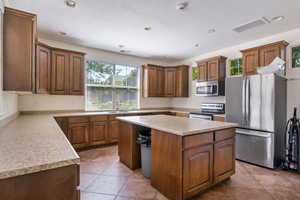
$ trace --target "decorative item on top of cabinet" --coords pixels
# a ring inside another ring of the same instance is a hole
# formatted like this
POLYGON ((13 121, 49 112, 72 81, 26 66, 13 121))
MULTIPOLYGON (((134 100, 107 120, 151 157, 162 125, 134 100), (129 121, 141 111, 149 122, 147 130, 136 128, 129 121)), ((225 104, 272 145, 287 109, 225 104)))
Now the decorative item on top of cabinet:
POLYGON ((209 58, 204 60, 198 61, 197 60, 198 68, 198 81, 214 81, 225 80, 226 74, 226 59, 228 58, 221 56, 216 56, 218 57, 209 58))
POLYGON ((249 75, 256 74, 257 72, 257 68, 269 65, 276 57, 278 57, 284 60, 286 59, 286 47, 290 44, 285 41, 281 41, 269 44, 248 49, 244 50, 241 51, 243 55, 243 74, 245 75, 249 75))
POLYGON ((6 7, 4 11, 3 32, 3 89, 7 91, 11 91, 32 92, 35 90, 35 53, 36 31, 36 15, 29 13, 9 8, 6 7))
POLYGON ((36 47, 36 91, 34 91, 38 94, 48 94, 50 93, 51 85, 51 47, 42 43, 38 43, 36 47))

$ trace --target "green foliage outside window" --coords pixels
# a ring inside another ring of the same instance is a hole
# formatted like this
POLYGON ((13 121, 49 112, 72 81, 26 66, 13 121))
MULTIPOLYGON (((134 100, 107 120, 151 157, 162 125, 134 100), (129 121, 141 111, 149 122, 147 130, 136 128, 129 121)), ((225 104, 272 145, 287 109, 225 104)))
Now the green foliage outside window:
POLYGON ((243 62, 242 58, 238 58, 236 59, 231 59, 230 62, 230 74, 231 76, 242 75, 243 71, 242 72, 243 68, 243 63, 241 62, 243 62))
POLYGON ((292 66, 293 68, 300 67, 300 46, 296 46, 298 47, 293 47, 292 50, 292 66))
POLYGON ((197 80, 198 78, 198 67, 192 67, 192 80, 197 80))

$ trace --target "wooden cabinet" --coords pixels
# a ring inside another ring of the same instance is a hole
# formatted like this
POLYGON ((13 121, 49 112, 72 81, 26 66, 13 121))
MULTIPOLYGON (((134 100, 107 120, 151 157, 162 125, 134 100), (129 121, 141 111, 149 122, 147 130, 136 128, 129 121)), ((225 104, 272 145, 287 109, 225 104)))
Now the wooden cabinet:
POLYGON ((113 121, 110 121, 109 124, 108 138, 107 138, 109 142, 117 142, 119 137, 120 126, 120 122, 117 120, 113 121))
POLYGON ((69 94, 72 95, 84 95, 84 55, 82 54, 70 53, 70 67, 69 71, 70 73, 69 94))
POLYGON ((235 155, 234 138, 231 138, 226 140, 219 142, 214 145, 214 183, 218 183, 226 179, 235 173, 235 155))
POLYGON ((89 146, 89 123, 69 123, 68 133, 68 137, 70 142, 74 147, 75 148, 80 148, 89 146))
POLYGON ((90 133, 90 141, 91 145, 94 145, 105 144, 107 139, 107 133, 108 131, 107 122, 105 121, 101 122, 91 122, 90 133))
POLYGON ((52 63, 51 86, 51 94, 62 95, 84 95, 84 54, 80 53, 76 53, 68 51, 55 49, 56 50, 52 50, 52 63))
POLYGON ((289 44, 285 41, 281 41, 277 42, 244 50, 241 51, 243 55, 243 71, 244 75, 250 75, 255 74, 257 73, 257 69, 258 67, 262 67, 268 65, 277 57, 281 58, 281 59, 285 60, 286 54, 286 48, 289 44))
POLYGON ((69 55, 66 51, 53 50, 52 53, 52 65, 51 84, 51 94, 62 95, 66 95, 68 94, 69 80, 69 55))
POLYGON ((157 72, 157 96, 162 97, 165 95, 165 72, 164 68, 160 67, 158 67, 156 68, 157 72))
POLYGON ((36 15, 13 9, 9 8, 5 8, 4 14, 3 29, 3 89, 9 91, 18 91, 33 92, 35 89, 35 52, 36 30, 36 15))
POLYGON ((184 151, 183 162, 183 181, 184 193, 184 197, 190 197, 202 191, 212 185, 213 181, 213 161, 214 157, 213 156, 213 144, 210 145, 197 147, 189 149, 184 151))
POLYGON ((188 97, 189 95, 189 81, 188 79, 189 75, 188 66, 180 66, 176 68, 176 97, 188 97))
POLYGON ((144 65, 143 68, 143 96, 146 97, 188 97, 189 94, 188 89, 188 66, 183 65, 174 67, 163 67, 155 65, 144 65))
POLYGON ((41 43, 39 43, 36 47, 36 93, 39 94, 48 94, 50 93, 51 85, 51 48, 41 43))
POLYGON ((56 117, 55 119, 61 129, 64 133, 67 138, 68 138, 68 122, 66 118, 62 117, 56 117))
POLYGON ((223 122, 225 121, 225 117, 221 116, 214 115, 213 118, 214 121, 218 121, 223 122))
POLYGON ((177 112, 176 111, 175 116, 180 117, 188 118, 189 117, 189 113, 185 113, 177 112))
POLYGON ((166 68, 165 71, 165 95, 163 96, 170 97, 175 97, 176 95, 176 68, 166 68))
POLYGON ((219 57, 215 57, 203 60, 197 62, 198 64, 198 81, 214 81, 225 80, 226 74, 226 59, 228 58, 221 56, 217 56, 219 57))

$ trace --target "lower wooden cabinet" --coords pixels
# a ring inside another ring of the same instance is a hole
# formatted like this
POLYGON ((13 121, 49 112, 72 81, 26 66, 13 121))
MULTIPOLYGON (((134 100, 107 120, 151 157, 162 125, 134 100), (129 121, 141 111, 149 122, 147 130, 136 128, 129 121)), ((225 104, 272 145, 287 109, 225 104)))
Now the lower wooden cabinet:
POLYGON ((107 133, 108 137, 107 140, 110 142, 117 142, 119 137, 120 123, 120 122, 116 120, 114 121, 110 121, 109 124, 108 135, 107 133))
POLYGON ((184 197, 188 197, 192 196, 209 187, 213 182, 213 158, 214 160, 213 153, 213 144, 210 145, 197 147, 184 151, 183 162, 183 177, 184 197))
POLYGON ((189 117, 189 113, 184 113, 176 112, 175 115, 179 117, 183 117, 188 118, 189 117))
POLYGON ((222 181, 229 177, 235 173, 235 153, 234 148, 235 150, 234 144, 234 140, 235 139, 232 138, 219 142, 214 145, 214 183, 217 183, 222 181))
POLYGON ((96 145, 105 144, 107 139, 107 122, 105 121, 103 122, 89 122, 91 123, 90 132, 89 137, 90 135, 90 144, 92 145, 96 145))
POLYGON ((71 144, 76 148, 80 148, 85 147, 89 145, 89 123, 71 123, 73 124, 69 124, 68 133, 68 138, 71 144))

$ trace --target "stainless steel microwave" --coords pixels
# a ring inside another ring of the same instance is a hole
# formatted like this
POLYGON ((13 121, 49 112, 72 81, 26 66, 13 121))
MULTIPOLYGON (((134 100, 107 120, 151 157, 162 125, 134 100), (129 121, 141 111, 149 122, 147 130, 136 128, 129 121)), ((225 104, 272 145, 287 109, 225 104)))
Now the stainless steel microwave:
POLYGON ((225 81, 208 81, 206 82, 200 82, 196 83, 196 96, 224 96, 225 94, 225 81))

